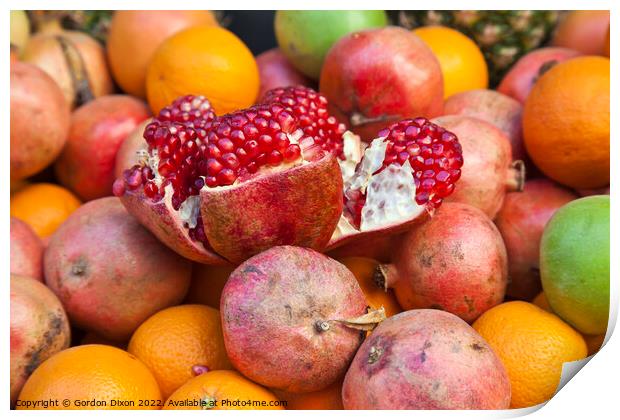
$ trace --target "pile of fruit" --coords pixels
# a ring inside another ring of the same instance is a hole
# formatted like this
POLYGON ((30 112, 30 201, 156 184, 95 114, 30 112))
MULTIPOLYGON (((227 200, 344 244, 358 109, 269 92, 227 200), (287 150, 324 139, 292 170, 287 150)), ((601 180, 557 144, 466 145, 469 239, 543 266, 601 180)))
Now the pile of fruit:
POLYGON ((534 406, 551 399, 559 383, 563 364, 596 353, 607 331, 610 293, 610 104, 609 11, 495 11, 276 11, 273 28, 279 46, 255 56, 239 37, 225 28, 218 13, 208 11, 12 12, 10 81, 11 269, 10 298, 11 406, 18 409, 283 409, 506 409, 534 406))

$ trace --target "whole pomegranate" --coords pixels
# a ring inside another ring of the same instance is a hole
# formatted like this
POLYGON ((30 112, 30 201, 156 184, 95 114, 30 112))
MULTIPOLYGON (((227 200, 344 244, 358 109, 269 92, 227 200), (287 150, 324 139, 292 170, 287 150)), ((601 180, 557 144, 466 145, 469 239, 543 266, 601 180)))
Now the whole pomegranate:
POLYGON ((429 118, 441 115, 443 107, 443 79, 439 63, 432 52, 421 39, 406 29, 395 27, 384 28, 355 32, 341 38, 328 52, 322 68, 320 80, 320 90, 330 102, 330 108, 338 120, 347 122, 355 133, 360 135, 364 141, 372 140, 378 131, 389 124, 401 119, 421 116, 429 118))
POLYGON ((58 295, 74 326, 93 332, 107 339, 118 341, 126 340, 141 323, 154 313, 166 307, 175 305, 181 302, 189 286, 191 274, 191 263, 169 250, 139 224, 124 208, 117 197, 107 197, 88 202, 73 213, 52 236, 44 256, 45 283, 58 295))
POLYGON ((576 10, 568 13, 559 24, 555 31, 551 42, 554 46, 571 48, 587 55, 599 55, 603 53, 605 43, 610 22, 610 10, 576 10))
POLYGON ((506 409, 510 406, 511 392, 509 378, 501 362, 489 345, 476 331, 459 318, 447 312, 429 309, 408 311, 394 316, 382 322, 364 342, 355 356, 344 379, 342 394, 344 408, 349 410, 364 409, 506 409))
POLYGON ((446 201, 459 202, 469 204, 482 210, 489 218, 494 219, 502 204, 506 192, 522 190, 525 176, 525 169, 522 161, 512 161, 511 145, 507 137, 494 125, 473 117, 452 115, 437 118, 432 121, 457 135, 463 150, 463 164, 461 180, 455 192, 446 201))
POLYGON ((136 161, 139 157, 143 150, 147 149, 148 146, 146 141, 143 136, 146 126, 152 122, 152 118, 148 118, 136 126, 126 138, 122 142, 116 154, 114 169, 114 180, 122 177, 124 170, 133 166, 136 161))
POLYGON ((444 203, 431 220, 412 229, 404 236, 395 252, 392 264, 378 266, 374 280, 383 287, 393 289, 402 308, 406 310, 429 308, 440 309, 454 314, 468 322, 472 322, 485 311, 503 301, 508 277, 506 248, 498 230, 491 220, 480 210, 469 205, 458 203, 444 203))
POLYGON ((72 113, 71 125, 67 142, 60 156, 55 164, 55 172, 60 183, 76 193, 82 200, 86 201, 112 195, 112 185, 115 179, 114 171, 117 152, 125 139, 139 124, 150 116, 149 110, 145 103, 127 95, 109 95, 100 97, 82 106, 72 113))
POLYGON ((17 62, 10 65, 10 177, 12 182, 21 180, 37 173, 53 162, 61 151, 66 141, 69 128, 70 112, 69 108, 58 85, 44 72, 35 66, 27 63, 17 62))
POLYGON ((463 115, 478 118, 492 124, 501 130, 510 141, 512 153, 512 159, 525 161, 527 156, 522 137, 522 105, 515 99, 493 90, 483 89, 467 91, 450 96, 446 101, 444 105, 444 111, 445 115, 463 115))
POLYGON ((43 284, 38 280, 11 274, 10 282, 10 391, 11 403, 14 403, 22 387, 32 372, 44 361, 56 353, 68 347, 70 343, 70 329, 67 316, 58 298, 43 284))
POLYGON ((44 246, 42 241, 30 226, 26 223, 15 217, 10 217, 10 273, 32 278, 43 282, 43 258, 44 246))
POLYGON ((99 96, 110 94, 114 91, 114 85, 108 69, 104 50, 100 43, 86 33, 79 31, 64 30, 55 24, 47 27, 31 37, 22 54, 22 60, 38 66, 52 77, 60 87, 68 104, 73 108, 77 107, 99 96))
POLYGON ((504 77, 497 88, 497 91, 511 97, 524 104, 534 84, 539 77, 556 64, 581 55, 579 52, 571 49, 558 47, 546 47, 534 50, 520 58, 512 67, 504 77))
POLYGON ((250 379, 263 385, 291 392, 312 392, 325 388, 342 377, 365 335, 362 331, 354 328, 356 319, 366 314, 367 302, 354 276, 344 265, 312 250, 289 246, 281 246, 272 248, 251 258, 236 268, 230 276, 222 294, 220 306, 225 345, 229 357, 235 368, 250 379))
POLYGON ((264 94, 270 90, 277 88, 284 87, 301 85, 310 86, 312 82, 302 74, 294 68, 284 55, 279 48, 274 48, 260 54, 256 57, 260 78, 260 87, 258 95, 259 100, 263 98, 264 94))
POLYGON ((504 240, 508 255, 509 281, 506 294, 517 299, 530 301, 540 292, 541 288, 539 271, 540 241, 545 226, 557 209, 569 202, 578 198, 573 192, 546 179, 535 179, 525 183, 523 193, 507 193, 502 208, 496 217, 495 222, 504 240))

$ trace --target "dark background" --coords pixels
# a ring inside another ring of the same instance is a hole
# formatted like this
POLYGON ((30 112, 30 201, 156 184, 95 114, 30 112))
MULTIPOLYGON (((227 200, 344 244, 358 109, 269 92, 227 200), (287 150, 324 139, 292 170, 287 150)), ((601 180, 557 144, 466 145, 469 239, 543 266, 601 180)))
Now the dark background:
POLYGON ((273 26, 275 11, 271 10, 248 10, 244 11, 223 11, 223 25, 236 34, 250 49, 255 56, 260 53, 277 46, 273 26))

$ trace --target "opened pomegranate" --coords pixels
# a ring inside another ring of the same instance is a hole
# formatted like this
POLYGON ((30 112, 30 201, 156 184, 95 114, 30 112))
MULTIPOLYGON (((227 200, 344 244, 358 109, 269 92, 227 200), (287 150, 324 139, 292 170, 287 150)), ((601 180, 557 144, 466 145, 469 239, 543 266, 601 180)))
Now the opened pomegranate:
POLYGON ((148 118, 134 128, 128 136, 122 142, 116 154, 114 169, 114 181, 118 178, 122 177, 124 170, 133 166, 136 162, 138 158, 148 146, 143 136, 146 126, 152 122, 152 118, 148 118))
POLYGON ((448 201, 465 203, 481 209, 489 218, 494 219, 502 204, 506 192, 522 190, 525 177, 525 168, 522 161, 512 161, 510 141, 496 126, 477 118, 451 115, 437 118, 432 121, 451 131, 457 135, 462 146, 464 163, 458 189, 449 197, 448 201))
POLYGON ((503 301, 506 288, 508 274, 506 249, 501 236, 493 222, 479 209, 465 204, 457 203, 445 203, 436 213, 431 220, 410 230, 402 239, 391 264, 378 266, 375 275, 375 280, 381 287, 393 289, 402 308, 406 310, 429 308, 440 309, 454 314, 471 323, 487 310, 503 301))

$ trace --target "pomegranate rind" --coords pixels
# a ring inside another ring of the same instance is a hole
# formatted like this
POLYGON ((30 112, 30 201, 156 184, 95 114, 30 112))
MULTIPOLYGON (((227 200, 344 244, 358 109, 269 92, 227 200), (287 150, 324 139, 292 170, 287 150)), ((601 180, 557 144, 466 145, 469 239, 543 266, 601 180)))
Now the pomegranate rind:
POLYGON ((343 184, 339 165, 334 155, 328 154, 319 159, 276 172, 266 173, 231 187, 215 188, 206 188, 201 191, 201 213, 206 237, 216 253, 233 263, 240 262, 271 247, 281 245, 293 245, 310 248, 320 251, 325 249, 337 225, 343 210, 342 194, 343 184))

